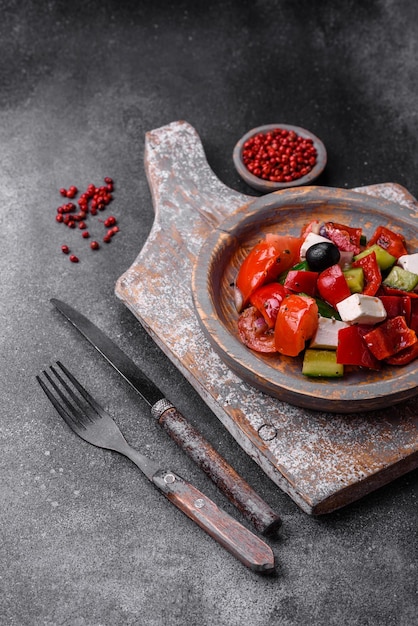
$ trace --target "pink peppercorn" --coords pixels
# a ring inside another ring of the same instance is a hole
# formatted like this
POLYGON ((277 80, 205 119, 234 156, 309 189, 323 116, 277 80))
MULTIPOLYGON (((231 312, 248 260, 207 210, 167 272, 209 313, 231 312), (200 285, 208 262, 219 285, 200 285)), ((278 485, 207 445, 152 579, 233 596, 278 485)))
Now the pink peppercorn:
POLYGON ((258 177, 268 181, 284 183, 299 179, 309 173, 316 163, 317 159, 317 152, 312 139, 300 136, 295 131, 277 128, 265 133, 258 133, 245 142, 242 152, 242 160, 249 172, 258 177))

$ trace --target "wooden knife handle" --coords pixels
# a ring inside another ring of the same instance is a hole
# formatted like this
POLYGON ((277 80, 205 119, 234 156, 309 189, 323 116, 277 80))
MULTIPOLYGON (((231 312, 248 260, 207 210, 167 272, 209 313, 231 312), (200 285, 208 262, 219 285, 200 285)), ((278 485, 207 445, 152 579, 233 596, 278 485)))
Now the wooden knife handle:
POLYGON ((227 550, 251 570, 261 573, 270 574, 275 571, 275 561, 273 552, 268 545, 224 511, 220 509, 217 505, 201 492, 172 471, 160 470, 151 480, 167 498, 172 503, 184 513, 227 550))
POLYGON ((152 408, 152 414, 167 433, 210 478, 248 520, 252 523, 256 530, 265 535, 272 535, 281 524, 281 519, 270 507, 232 467, 227 462, 215 449, 181 414, 168 400, 164 399, 157 402, 152 408))

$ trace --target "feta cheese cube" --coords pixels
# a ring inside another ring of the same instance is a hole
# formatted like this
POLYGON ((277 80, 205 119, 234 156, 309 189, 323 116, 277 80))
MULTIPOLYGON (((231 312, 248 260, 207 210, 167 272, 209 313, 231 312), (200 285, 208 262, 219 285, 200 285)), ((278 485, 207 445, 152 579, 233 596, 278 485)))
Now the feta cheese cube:
POLYGON ((305 260, 307 250, 313 245, 321 242, 325 242, 330 243, 330 239, 327 238, 313 232, 309 232, 301 246, 300 251, 300 256, 301 260, 305 260))
POLYGON ((341 317, 342 321, 349 323, 366 324, 375 324, 386 319, 387 313, 380 299, 374 296, 370 296, 362 294, 354 293, 337 304, 336 307, 341 317))
POLYGON ((415 274, 418 274, 418 252, 413 254, 405 255, 400 256, 397 261, 397 264, 403 268, 403 269, 415 274))
POLYGON ((318 325, 316 333, 312 339, 309 347, 311 348, 335 350, 338 344, 338 334, 339 330, 348 326, 348 324, 342 321, 337 320, 334 318, 328 318, 319 316, 318 321, 318 325))

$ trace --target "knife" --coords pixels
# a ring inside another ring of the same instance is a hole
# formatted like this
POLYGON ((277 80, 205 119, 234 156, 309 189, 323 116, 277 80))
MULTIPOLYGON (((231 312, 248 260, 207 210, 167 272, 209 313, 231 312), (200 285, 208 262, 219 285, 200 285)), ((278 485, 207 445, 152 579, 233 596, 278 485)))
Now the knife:
POLYGON ((272 535, 281 524, 281 519, 270 507, 216 450, 182 415, 171 403, 158 388, 120 348, 96 326, 82 314, 69 305, 53 297, 51 302, 123 377, 147 403, 151 408, 151 414, 171 437, 186 453, 211 479, 253 526, 264 535, 272 535))

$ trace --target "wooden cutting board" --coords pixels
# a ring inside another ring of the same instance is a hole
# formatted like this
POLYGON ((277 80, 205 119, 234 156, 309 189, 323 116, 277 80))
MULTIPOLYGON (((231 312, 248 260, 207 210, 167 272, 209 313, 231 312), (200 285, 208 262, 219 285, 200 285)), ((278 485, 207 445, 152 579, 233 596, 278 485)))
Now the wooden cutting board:
MULTIPOLYGON (((194 310, 191 288, 192 270, 201 246, 212 229, 237 209, 256 199, 226 187, 214 174, 207 162, 202 144, 196 130, 185 122, 179 121, 146 133, 145 166, 155 211, 155 220, 147 241, 134 262, 116 283, 115 292, 189 381, 243 449, 255 460, 270 478, 308 514, 320 515, 342 507, 418 466, 418 416, 413 399, 383 410, 352 414, 322 413, 292 406, 258 391, 237 377, 213 350, 204 336, 194 310)), ((407 206, 415 216, 418 211, 418 204, 406 189, 396 184, 379 184, 353 190, 390 200, 407 206)))

